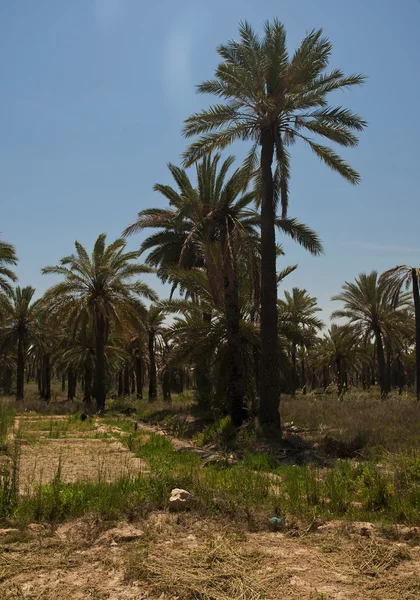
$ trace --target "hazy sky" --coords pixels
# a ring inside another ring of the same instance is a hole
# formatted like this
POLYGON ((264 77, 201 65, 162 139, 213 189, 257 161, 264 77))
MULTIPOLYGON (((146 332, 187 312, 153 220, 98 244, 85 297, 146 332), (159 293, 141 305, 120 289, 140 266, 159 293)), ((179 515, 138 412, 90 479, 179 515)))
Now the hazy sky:
MULTIPOLYGON (((344 153, 363 178, 361 185, 355 188, 330 171, 299 143, 293 147, 290 213, 317 230, 325 245, 325 257, 312 258, 290 241, 285 243, 287 254, 281 266, 298 262, 300 268, 286 280, 285 287, 302 286, 318 298, 326 319, 332 307, 329 298, 361 271, 382 270, 400 263, 420 264, 419 220, 420 216, 420 120, 417 113, 420 94, 420 0, 262 0, 162 1, 120 0, 0 0, 0 167, 1 237, 15 245, 20 259, 18 270, 21 285, 34 285, 39 295, 52 283, 52 278, 40 275, 40 268, 71 252, 76 238, 90 248, 99 233, 108 232, 110 241, 119 235, 141 208, 164 205, 163 199, 151 189, 155 182, 170 183, 166 162, 177 162, 186 144, 181 135, 182 120, 192 111, 208 105, 209 99, 195 95, 194 84, 211 77, 218 60, 216 45, 236 36, 238 21, 248 19, 255 28, 276 16, 285 23, 291 50, 308 30, 322 26, 334 45, 332 67, 339 66, 347 73, 364 72, 369 78, 365 86, 337 95, 333 100, 357 111, 370 122, 358 148, 344 153)), ((164 297, 166 290, 152 275, 149 280, 164 297)), ((248 146, 244 143, 234 152, 241 157, 248 146)), ((130 238, 130 247, 137 247, 142 237, 130 238)))

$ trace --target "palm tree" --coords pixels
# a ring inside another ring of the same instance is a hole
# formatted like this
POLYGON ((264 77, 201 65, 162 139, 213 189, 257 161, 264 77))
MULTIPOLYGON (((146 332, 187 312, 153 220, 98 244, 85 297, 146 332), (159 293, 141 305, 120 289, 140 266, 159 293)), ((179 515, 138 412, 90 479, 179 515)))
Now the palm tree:
POLYGON ((336 376, 339 397, 341 398, 346 387, 349 372, 362 366, 367 358, 367 354, 360 345, 358 337, 350 326, 346 325, 342 325, 332 324, 328 332, 322 339, 317 350, 317 363, 323 368, 328 370, 332 368, 336 376))
POLYGON ((291 341, 291 355, 293 371, 292 374, 292 395, 295 395, 298 382, 298 377, 296 365, 296 353, 298 345, 303 346, 307 344, 308 339, 311 340, 313 336, 313 331, 319 330, 323 327, 323 323, 316 317, 316 313, 322 310, 317 305, 317 299, 310 296, 306 290, 294 287, 291 293, 284 291, 285 299, 278 300, 279 312, 279 330, 291 341))
POLYGON ((420 297, 419 290, 420 268, 406 265, 399 265, 383 273, 379 279, 389 284, 395 299, 397 300, 404 286, 408 290, 411 285, 412 287, 413 299, 414 303, 415 323, 415 337, 416 359, 416 388, 417 400, 420 400, 420 297))
POLYGON ((380 390, 383 397, 388 394, 390 383, 387 376, 384 347, 385 336, 390 335, 395 322, 396 310, 406 305, 407 299, 406 295, 399 297, 397 302, 393 302, 389 286, 384 280, 379 279, 377 271, 373 271, 369 274, 361 273, 354 283, 346 282, 342 287, 342 292, 331 299, 335 301, 340 301, 344 303, 344 310, 333 311, 332 318, 344 318, 349 319, 349 323, 354 326, 361 337, 366 343, 373 337, 375 342, 379 379, 380 390))
POLYGON ((288 147, 297 140, 303 140, 318 157, 352 184, 359 183, 359 175, 330 148, 314 141, 309 135, 315 134, 345 147, 357 145, 358 140, 353 131, 362 131, 366 124, 359 116, 344 108, 329 106, 327 99, 329 92, 364 83, 363 75, 345 76, 339 68, 326 73, 333 45, 323 36, 322 29, 308 33, 292 57, 288 56, 285 27, 276 19, 272 23, 266 22, 262 41, 247 22, 240 24, 239 41, 233 40, 217 48, 222 60, 215 72, 215 79, 201 83, 198 87, 199 93, 216 95, 224 101, 189 117, 186 121, 184 131, 185 137, 200 136, 185 152, 184 159, 186 166, 216 150, 225 148, 237 140, 253 140, 253 145, 246 161, 250 171, 255 171, 257 164, 257 148, 261 146, 259 179, 261 184, 261 243, 262 265, 261 300, 261 370, 262 392, 260 417, 262 422, 279 422, 279 376, 277 342, 277 305, 275 223, 276 209, 274 200, 275 186, 272 169, 273 159, 276 163, 277 184, 280 190, 283 217, 287 217, 288 187, 290 175, 290 155, 288 147))
MULTIPOLYGON (((228 178, 229 169, 234 161, 233 157, 227 158, 219 168, 220 156, 206 157, 196 166, 197 186, 193 185, 186 171, 170 164, 169 168, 178 188, 158 184, 154 187, 170 201, 171 209, 147 209, 140 212, 136 221, 123 232, 126 236, 148 227, 160 229, 142 242, 141 251, 151 251, 145 261, 156 268, 163 281, 171 281, 174 289, 180 282, 171 278, 171 266, 181 265, 187 268, 204 267, 214 295, 223 299, 227 322, 229 360, 227 361, 230 403, 232 407, 232 419, 235 425, 240 425, 246 416, 244 392, 244 375, 241 357, 239 326, 238 264, 245 263, 243 275, 256 280, 260 278, 260 239, 259 232, 261 220, 258 214, 248 206, 255 200, 255 192, 245 192, 249 177, 248 168, 239 168, 228 178)), ((323 249, 315 233, 295 219, 276 219, 276 226, 316 255, 323 249)), ((196 369, 196 377, 200 396, 207 395, 208 369, 201 363, 196 369)), ((212 315, 202 315, 207 321, 212 315)))
MULTIPOLYGON (((153 245, 157 247, 149 260, 161 268, 159 272, 167 279, 167 266, 172 262, 189 266, 205 266, 209 281, 214 290, 223 290, 224 304, 227 319, 229 358, 228 362, 230 403, 233 408, 233 420, 235 425, 240 425, 246 416, 239 329, 239 302, 237 272, 237 256, 240 246, 247 251, 250 245, 259 245, 259 236, 255 226, 254 213, 247 208, 254 198, 253 193, 243 191, 248 182, 248 173, 239 168, 227 179, 227 175, 235 157, 228 157, 219 168, 220 154, 203 159, 196 167, 197 187, 193 186, 186 172, 172 165, 169 168, 179 188, 180 194, 169 186, 156 185, 155 189, 161 192, 170 202, 174 208, 142 211, 135 223, 126 229, 124 233, 129 234, 148 226, 164 227, 164 234, 151 235, 153 245), (222 285, 217 284, 222 276, 222 285)), ((146 240, 142 248, 150 248, 150 240, 146 240)))
POLYGON ((25 359, 29 344, 35 339, 37 327, 37 315, 38 303, 32 301, 35 290, 33 287, 29 286, 22 288, 18 286, 9 290, 9 295, 3 297, 1 301, 2 323, 2 341, 5 346, 14 347, 17 353, 16 370, 16 400, 23 400, 24 396, 24 387, 25 359))
POLYGON ((147 344, 149 357, 149 386, 148 397, 150 403, 157 399, 157 377, 156 354, 156 349, 157 337, 162 334, 165 315, 161 307, 156 305, 149 306, 149 308, 144 325, 147 332, 148 340, 147 344))
POLYGON ((142 296, 153 301, 157 299, 156 294, 142 281, 132 279, 146 273, 150 273, 151 269, 136 262, 140 252, 136 251, 126 252, 126 240, 118 239, 106 247, 106 234, 102 234, 97 238, 91 257, 79 242, 75 243, 76 253, 61 259, 60 265, 44 267, 41 273, 61 275, 64 279, 46 292, 44 301, 53 308, 68 310, 69 320, 75 326, 88 315, 91 320, 94 333, 95 345, 96 401, 98 410, 102 412, 105 408, 106 386, 106 373, 105 350, 111 324, 130 317, 134 318, 145 308, 138 297, 142 296))
POLYGON ((0 240, 0 292, 9 295, 12 293, 12 288, 10 282, 16 282, 17 278, 14 272, 9 267, 17 264, 17 259, 15 249, 12 245, 0 240))

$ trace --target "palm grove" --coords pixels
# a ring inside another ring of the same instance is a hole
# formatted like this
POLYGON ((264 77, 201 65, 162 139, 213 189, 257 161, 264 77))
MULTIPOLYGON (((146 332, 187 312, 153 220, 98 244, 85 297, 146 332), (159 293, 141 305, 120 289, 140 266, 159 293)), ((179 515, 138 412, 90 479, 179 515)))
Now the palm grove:
POLYGON ((380 276, 373 271, 343 285, 341 293, 334 297, 343 307, 332 316, 342 319, 325 333, 315 298, 304 289, 278 292, 297 265, 286 266, 276 234, 289 236, 315 256, 323 251, 318 235, 306 225, 288 216, 292 147, 297 140, 305 143, 322 162, 354 185, 360 177, 334 150, 320 142, 324 139, 347 148, 358 145, 357 134, 367 126, 361 117, 347 109, 328 104, 331 92, 363 84, 363 75, 345 76, 339 69, 327 70, 333 48, 320 30, 308 33, 292 56, 287 53, 285 27, 276 20, 265 24, 262 38, 246 23, 240 24, 239 39, 217 47, 221 60, 212 79, 199 84, 198 93, 214 95, 220 101, 186 119, 183 134, 193 140, 184 153, 181 165, 168 164, 172 185, 155 184, 154 189, 167 200, 167 207, 143 209, 119 239, 108 243, 105 233, 98 236, 91 254, 77 241, 73 253, 41 271, 60 278, 39 300, 34 301, 34 288, 16 286, 14 246, 0 242, 0 370, 2 391, 23 401, 25 381, 37 380, 40 397, 50 400, 52 377, 60 378, 70 400, 77 395, 101 413, 110 394, 142 396, 147 384, 149 401, 157 400, 159 386, 164 400, 171 401, 171 394, 192 387, 199 407, 214 414, 228 413, 237 427, 247 418, 258 415, 262 424, 279 424, 279 394, 335 386, 341 398, 350 385, 369 387, 378 383, 382 397, 394 388, 420 385, 420 327, 419 268, 399 265, 380 276), (141 280, 145 273, 154 273, 172 288, 169 299, 163 300, 141 280), (225 151, 236 141, 247 143, 246 160, 240 165, 225 151), (126 237, 151 228, 138 251, 126 250, 126 237))

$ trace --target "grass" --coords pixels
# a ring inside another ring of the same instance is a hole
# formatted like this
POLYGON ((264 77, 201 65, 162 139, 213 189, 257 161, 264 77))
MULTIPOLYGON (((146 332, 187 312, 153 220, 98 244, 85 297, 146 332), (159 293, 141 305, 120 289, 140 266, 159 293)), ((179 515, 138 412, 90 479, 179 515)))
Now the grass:
POLYGON ((199 598, 203 600, 225 600, 229 599, 254 600, 262 600, 267 597, 268 588, 275 589, 278 584, 284 580, 284 574, 263 569, 264 554, 257 550, 238 548, 231 540, 211 537, 205 546, 189 550, 182 547, 174 548, 164 553, 155 545, 146 552, 141 546, 131 552, 126 559, 125 570, 126 577, 129 581, 140 580, 147 582, 154 593, 162 597, 167 593, 178 598, 199 598))
POLYGON ((16 461, 12 470, 2 480, 0 496, 4 498, 1 516, 6 521, 22 524, 33 522, 56 523, 89 514, 107 519, 126 518, 131 519, 148 514, 153 511, 167 509, 171 490, 176 487, 187 489, 192 495, 191 509, 203 516, 220 516, 251 530, 270 529, 270 517, 279 516, 286 528, 298 518, 309 525, 315 518, 328 519, 339 518, 387 523, 403 523, 420 526, 420 457, 395 457, 392 470, 386 470, 372 460, 359 463, 348 460, 338 460, 330 468, 319 468, 312 465, 298 466, 287 464, 276 466, 271 455, 247 453, 243 460, 234 465, 214 464, 203 467, 199 457, 193 453, 175 451, 169 440, 163 435, 135 433, 128 442, 139 457, 146 461, 151 473, 134 476, 127 475, 113 482, 105 482, 99 472, 97 481, 90 482, 82 481, 70 484, 62 481, 60 469, 51 483, 37 486, 34 490, 13 501, 8 501, 13 481, 18 481, 18 465, 16 461))
POLYGON ((0 399, 0 447, 3 447, 5 445, 7 437, 9 431, 13 425, 15 417, 15 410, 11 403, 6 400, 0 399))
POLYGON ((373 456, 379 457, 384 453, 408 452, 413 448, 420 448, 420 403, 416 402, 414 395, 393 393, 386 399, 382 401, 376 391, 371 392, 354 389, 347 393, 342 401, 330 396, 309 395, 292 398, 286 396, 282 398, 281 405, 282 422, 287 425, 286 430, 292 428, 306 430, 305 436, 318 444, 319 448, 334 456, 360 455, 365 458, 373 456))

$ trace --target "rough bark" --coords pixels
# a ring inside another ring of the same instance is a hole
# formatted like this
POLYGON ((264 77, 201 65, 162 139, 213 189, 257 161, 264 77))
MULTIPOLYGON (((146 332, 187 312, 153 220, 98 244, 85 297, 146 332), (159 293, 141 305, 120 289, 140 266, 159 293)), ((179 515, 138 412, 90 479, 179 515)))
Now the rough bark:
POLYGON ((375 332, 376 349, 377 353, 378 371, 378 376, 381 394, 382 397, 386 397, 389 391, 387 383, 387 379, 386 366, 383 343, 382 338, 381 332, 378 328, 375 332))
POLYGON ((84 390, 83 402, 86 404, 90 404, 92 399, 92 373, 90 368, 88 364, 86 364, 85 367, 83 382, 84 380, 84 385, 83 392, 84 390))
POLYGON ((150 330, 148 338, 149 365, 149 389, 148 396, 149 402, 154 402, 157 398, 157 375, 155 355, 154 346, 154 332, 150 330))
POLYGON ((238 283, 237 276, 234 252, 231 240, 232 228, 226 223, 222 229, 221 241, 222 245, 223 257, 224 302, 226 319, 227 335, 227 365, 228 387, 228 400, 230 408, 231 419, 234 426, 240 426, 247 417, 247 413, 244 396, 244 379, 240 332, 240 316, 238 283))
POLYGON ((18 341, 17 356, 17 362, 16 385, 16 400, 23 400, 24 396, 24 376, 25 360, 24 356, 25 352, 23 337, 22 335, 19 335, 18 341))
POLYGON ((123 387, 123 392, 124 396, 129 396, 130 394, 130 375, 129 368, 128 364, 125 364, 124 370, 123 387))
POLYGON ((274 129, 270 127, 261 133, 261 164, 262 186, 261 213, 261 353, 261 379, 260 420, 262 424, 280 425, 279 403, 280 399, 279 380, 277 301, 276 256, 274 195, 272 165, 274 152, 274 129))
POLYGON ((106 379, 105 356, 105 322, 104 317, 101 313, 97 313, 95 321, 95 338, 96 360, 96 404, 98 412, 103 412, 105 408, 106 390, 106 379))
POLYGON ((143 380, 143 368, 142 361, 140 357, 136 357, 135 361, 136 383, 137 394, 137 398, 140 399, 142 398, 143 380))

